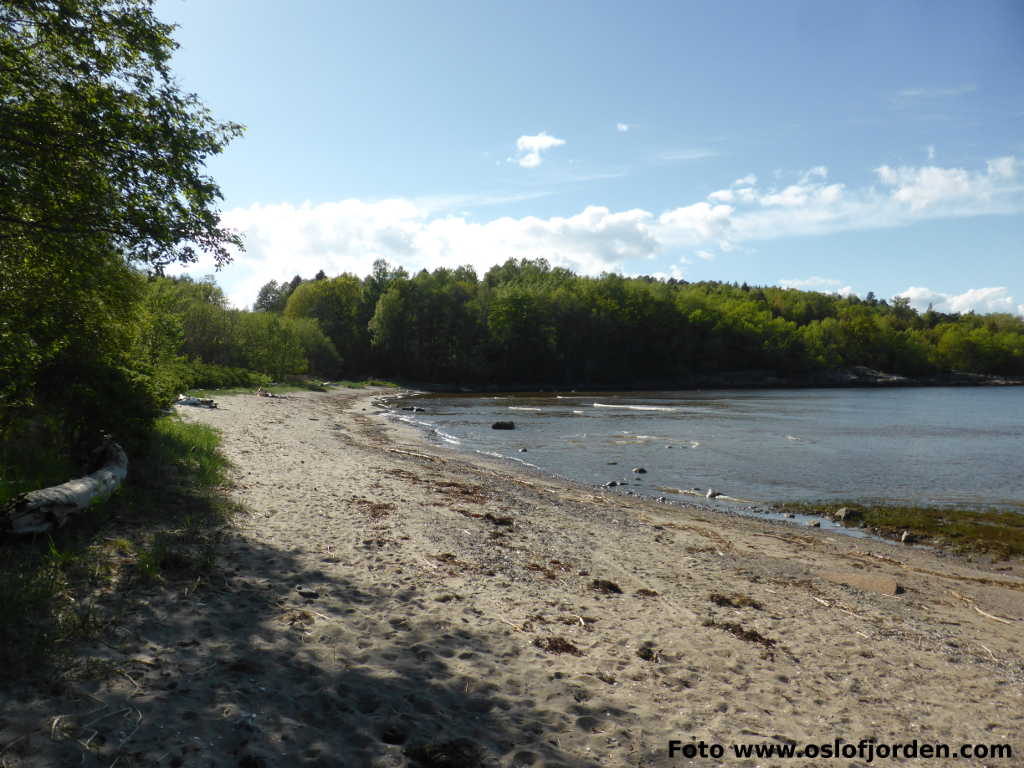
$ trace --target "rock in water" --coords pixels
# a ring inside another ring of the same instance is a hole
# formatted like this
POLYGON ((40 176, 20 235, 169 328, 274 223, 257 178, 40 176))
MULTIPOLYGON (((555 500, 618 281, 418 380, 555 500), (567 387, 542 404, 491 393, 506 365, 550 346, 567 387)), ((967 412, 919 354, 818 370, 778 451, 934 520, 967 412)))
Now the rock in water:
POLYGON ((643 474, 647 472, 646 468, 640 467, 636 467, 632 469, 632 472, 640 474, 643 474))
POLYGON ((515 426, 514 422, 510 421, 497 421, 492 424, 492 429, 501 430, 514 430, 515 426))

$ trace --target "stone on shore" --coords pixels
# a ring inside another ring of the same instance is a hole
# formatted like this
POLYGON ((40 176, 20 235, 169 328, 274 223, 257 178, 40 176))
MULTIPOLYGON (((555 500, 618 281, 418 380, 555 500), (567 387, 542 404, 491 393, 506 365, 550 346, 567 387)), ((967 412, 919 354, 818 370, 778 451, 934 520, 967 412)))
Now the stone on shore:
POLYGON ((842 507, 833 514, 833 519, 840 522, 853 522, 861 519, 862 515, 859 510, 851 509, 846 507, 842 507))

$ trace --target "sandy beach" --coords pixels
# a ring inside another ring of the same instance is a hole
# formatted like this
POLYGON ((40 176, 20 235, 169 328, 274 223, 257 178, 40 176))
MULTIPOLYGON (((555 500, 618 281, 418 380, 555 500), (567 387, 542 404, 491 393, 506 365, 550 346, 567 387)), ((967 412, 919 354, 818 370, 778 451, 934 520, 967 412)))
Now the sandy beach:
POLYGON ((104 748, 83 750, 80 739, 60 739, 59 725, 0 758, 4 766, 110 765, 127 766, 669 766, 868 766, 866 757, 736 758, 732 744, 878 744, 1011 745, 1012 759, 875 759, 870 765, 1024 765, 1024 571, 1020 564, 973 562, 942 553, 667 505, 533 475, 427 443, 414 430, 387 422, 372 401, 380 392, 343 390, 268 398, 244 395, 223 398, 215 410, 179 407, 182 417, 217 427, 234 470, 228 494, 246 509, 227 536, 215 579, 197 594, 169 581, 148 590, 139 609, 125 615, 124 643, 91 650, 98 658, 115 659, 125 674, 81 686, 76 706, 35 698, 5 714, 7 728, 39 729, 64 711, 103 734, 104 748), (671 741, 723 746, 725 757, 670 755, 671 741))

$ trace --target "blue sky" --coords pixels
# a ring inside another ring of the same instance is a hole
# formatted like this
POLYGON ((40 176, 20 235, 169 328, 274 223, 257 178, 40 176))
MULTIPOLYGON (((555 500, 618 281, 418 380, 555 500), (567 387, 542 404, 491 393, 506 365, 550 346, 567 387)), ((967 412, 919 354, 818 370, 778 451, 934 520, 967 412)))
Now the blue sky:
POLYGON ((338 2, 239 0, 157 0, 158 17, 179 24, 175 71, 182 87, 198 93, 218 118, 244 123, 248 132, 208 165, 224 191, 223 220, 246 234, 247 251, 216 277, 237 306, 251 304, 263 282, 316 272, 365 274, 379 256, 411 269, 472 264, 480 273, 509 257, 539 257, 590 275, 604 271, 770 284, 889 297, 905 293, 920 308, 1024 312, 1024 4, 1018 2, 707 2, 338 2))

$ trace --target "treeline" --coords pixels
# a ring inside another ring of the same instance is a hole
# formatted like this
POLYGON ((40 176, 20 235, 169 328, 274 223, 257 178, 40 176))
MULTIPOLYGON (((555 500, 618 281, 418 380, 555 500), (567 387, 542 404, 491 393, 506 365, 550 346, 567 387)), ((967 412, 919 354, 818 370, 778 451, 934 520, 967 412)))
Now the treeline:
MULTIPOLYGON (((254 303, 255 312, 290 320, 315 320, 340 356, 340 368, 350 375, 371 373, 454 386, 515 385, 561 386, 666 384, 687 382, 694 374, 758 370, 790 378, 817 371, 859 366, 912 376, 951 371, 1024 376, 1024 319, 1010 314, 946 314, 933 311, 916 312, 902 296, 890 300, 713 282, 691 283, 647 277, 627 278, 613 273, 589 278, 538 260, 511 260, 479 277, 471 267, 422 271, 413 276, 380 260, 365 279, 347 273, 330 279, 322 271, 314 279, 265 284, 254 303)), ((310 370, 329 375, 335 370, 310 360, 310 370)))
MULTIPOLYGON (((144 445, 155 418, 204 364, 205 351, 192 353, 191 344, 218 344, 199 333, 201 313, 224 320, 234 335, 228 345, 244 350, 238 339, 267 336, 274 328, 293 335, 281 347, 283 357, 317 344, 314 323, 266 318, 235 323, 224 308, 196 310, 192 300, 183 303, 181 294, 197 288, 152 280, 170 264, 196 262, 198 250, 210 254, 218 265, 230 261, 230 251, 243 245, 240 236, 220 226, 218 185, 205 173, 206 162, 243 131, 240 125, 216 122, 196 95, 181 91, 170 70, 174 28, 155 18, 152 0, 22 0, 0 3, 0 497, 28 484, 39 467, 64 458, 82 470, 106 432, 134 451, 144 445)), ((230 358, 235 365, 276 372, 292 365, 271 356, 230 358)))

